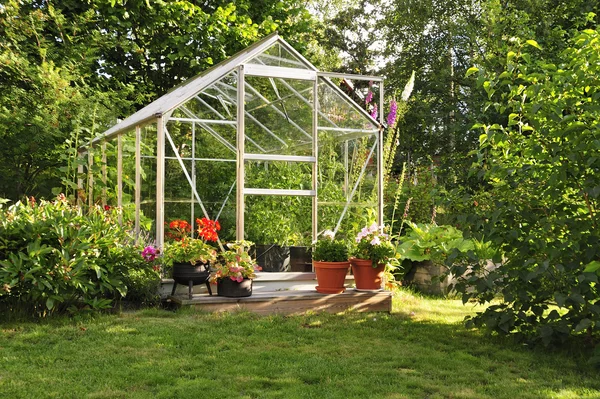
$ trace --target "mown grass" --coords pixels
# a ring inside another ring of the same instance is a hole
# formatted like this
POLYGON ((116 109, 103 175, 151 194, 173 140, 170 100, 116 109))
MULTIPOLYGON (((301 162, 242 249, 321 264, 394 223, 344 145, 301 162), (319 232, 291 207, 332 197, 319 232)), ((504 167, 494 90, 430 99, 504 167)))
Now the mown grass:
POLYGON ((525 348, 505 339, 485 337, 478 331, 465 329, 460 322, 465 315, 474 311, 472 306, 464 306, 458 301, 420 297, 401 290, 394 299, 394 314, 377 313, 315 314, 292 317, 275 316, 263 317, 245 313, 229 314, 207 314, 184 311, 146 310, 79 321, 65 319, 44 321, 40 323, 6 323, 0 325, 0 398, 360 398, 600 398, 600 382, 597 371, 586 366, 581 354, 525 348))

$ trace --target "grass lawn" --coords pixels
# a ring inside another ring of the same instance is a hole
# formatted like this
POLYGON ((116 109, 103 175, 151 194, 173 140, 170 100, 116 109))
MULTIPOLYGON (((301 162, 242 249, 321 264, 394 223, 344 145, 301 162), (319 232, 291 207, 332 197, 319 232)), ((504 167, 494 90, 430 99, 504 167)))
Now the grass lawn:
POLYGON ((293 317, 262 317, 244 313, 224 315, 154 310, 99 316, 83 321, 63 319, 48 320, 40 323, 0 323, 0 398, 356 398, 600 398, 600 373, 587 367, 580 356, 540 349, 533 350, 511 343, 504 339, 484 337, 479 331, 466 330, 459 321, 474 308, 461 306, 461 301, 423 298, 401 290, 394 298, 394 314, 372 313, 368 314, 350 313, 341 315, 315 314, 293 317))

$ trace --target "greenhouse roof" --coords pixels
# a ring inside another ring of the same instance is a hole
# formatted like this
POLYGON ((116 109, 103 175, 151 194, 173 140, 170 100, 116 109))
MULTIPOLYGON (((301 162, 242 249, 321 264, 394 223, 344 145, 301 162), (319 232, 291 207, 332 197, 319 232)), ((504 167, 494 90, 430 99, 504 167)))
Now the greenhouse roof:
MULTIPOLYGON (((279 44, 288 56, 284 61, 295 68, 317 71, 316 67, 309 62, 275 32, 270 35, 221 62, 195 77, 190 79, 109 129, 103 133, 101 137, 93 140, 92 144, 101 138, 105 139, 132 128, 171 111, 191 98, 204 88, 228 73, 240 65, 249 62, 255 57, 260 56, 267 59, 276 57, 263 52, 275 44, 279 44)), ((262 64, 267 64, 263 60, 262 64)))

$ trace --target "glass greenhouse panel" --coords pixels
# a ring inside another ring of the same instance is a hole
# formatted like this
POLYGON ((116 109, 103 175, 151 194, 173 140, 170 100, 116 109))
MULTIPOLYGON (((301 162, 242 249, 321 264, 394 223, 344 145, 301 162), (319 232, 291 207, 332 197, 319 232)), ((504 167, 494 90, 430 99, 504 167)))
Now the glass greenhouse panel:
POLYGON ((251 76, 246 76, 246 92, 253 95, 252 99, 245 104, 245 131, 248 141, 252 140, 264 150, 258 153, 293 155, 312 155, 313 94, 314 86, 312 81, 288 79, 279 79, 251 76))
POLYGON ((235 160, 237 153, 236 147, 237 141, 236 137, 237 133, 236 127, 231 125, 217 125, 197 124, 193 126, 195 141, 195 158, 222 160, 222 159, 235 160))
POLYGON ((152 236, 154 236, 156 229, 156 168, 157 164, 156 159, 157 135, 156 124, 151 124, 142 128, 141 133, 141 186, 140 197, 141 201, 140 208, 140 218, 141 230, 146 232, 152 236))
POLYGON ((311 69, 306 64, 279 43, 275 43, 265 51, 251 59, 246 63, 282 67, 292 68, 311 69))
MULTIPOLYGON (((236 215, 235 211, 236 209, 236 162, 196 161, 195 172, 196 189, 205 208, 210 219, 220 221, 222 229, 219 235, 230 240, 235 239, 236 215)), ((199 204, 196 204, 194 214, 196 218, 202 218, 204 215, 199 204)))
POLYGON ((171 115, 171 119, 199 119, 204 120, 227 121, 235 122, 236 118, 237 96, 237 73, 231 72, 198 93, 186 102, 178 107, 171 115))
POLYGON ((135 219, 135 131, 129 131, 121 135, 122 147, 122 197, 123 219, 123 224, 133 230, 135 219))
POLYGON ((378 126, 370 120, 367 116, 353 105, 350 100, 334 88, 334 83, 330 80, 320 77, 318 86, 319 114, 319 118, 318 123, 320 131, 329 131, 334 132, 341 136, 359 133, 372 134, 378 131, 378 126))
POLYGON ((338 141, 336 135, 330 132, 320 132, 319 137, 318 209, 318 224, 319 230, 330 229, 334 230, 340 222, 339 230, 351 234, 358 228, 363 227, 356 215, 360 214, 363 219, 369 214, 376 214, 378 193, 376 136, 372 135, 345 141, 338 141), (356 214, 353 218, 355 223, 346 220, 351 209, 356 214))
POLYGON ((312 199, 308 197, 280 196, 246 196, 245 226, 245 238, 255 243, 257 260, 265 272, 276 272, 291 271, 288 246, 308 246, 311 242, 311 218, 306 216, 311 214, 312 199))
POLYGON ((245 188, 276 189, 312 190, 312 164, 303 162, 265 161, 247 160, 245 163, 245 188))

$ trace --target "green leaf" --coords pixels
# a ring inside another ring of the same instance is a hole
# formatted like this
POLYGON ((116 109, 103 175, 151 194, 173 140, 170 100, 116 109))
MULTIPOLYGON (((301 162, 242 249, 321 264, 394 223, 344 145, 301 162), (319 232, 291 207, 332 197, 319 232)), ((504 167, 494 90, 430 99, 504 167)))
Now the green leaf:
POLYGON ((542 49, 536 41, 531 39, 526 41, 527 44, 540 50, 542 50, 542 49))
POLYGON ((473 66, 466 71, 465 76, 466 77, 468 77, 473 74, 478 72, 480 70, 477 67, 473 66))
POLYGON ((555 293, 554 296, 554 298, 558 306, 562 308, 564 305, 567 299, 567 296, 561 293, 555 293))
POLYGON ((600 261, 592 261, 585 266, 584 272, 589 272, 594 273, 595 271, 597 274, 600 269, 600 261))
POLYGON ((592 321, 586 317, 579 322, 575 328, 575 333, 577 333, 585 330, 592 325, 592 321))
POLYGON ((48 298, 46 301, 46 306, 48 310, 52 310, 54 306, 54 299, 52 298, 48 298))

